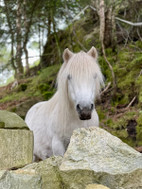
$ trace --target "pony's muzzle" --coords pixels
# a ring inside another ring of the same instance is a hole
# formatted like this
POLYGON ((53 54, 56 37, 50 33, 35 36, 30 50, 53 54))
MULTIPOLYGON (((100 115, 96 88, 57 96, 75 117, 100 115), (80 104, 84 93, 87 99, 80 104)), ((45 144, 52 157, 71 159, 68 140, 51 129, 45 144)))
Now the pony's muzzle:
POLYGON ((91 119, 91 116, 94 105, 92 103, 91 106, 87 107, 83 107, 83 108, 78 104, 76 108, 79 115, 80 120, 87 120, 91 119))

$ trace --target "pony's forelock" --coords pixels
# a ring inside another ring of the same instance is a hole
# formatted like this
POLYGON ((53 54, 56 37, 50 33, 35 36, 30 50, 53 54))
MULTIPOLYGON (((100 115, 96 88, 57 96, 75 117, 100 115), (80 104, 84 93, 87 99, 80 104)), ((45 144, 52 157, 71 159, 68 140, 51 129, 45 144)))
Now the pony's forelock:
POLYGON ((65 130, 64 126, 67 125, 64 123, 67 123, 70 116, 71 116, 69 111, 70 109, 70 104, 68 90, 68 75, 70 75, 73 79, 74 77, 76 81, 83 82, 83 80, 90 80, 88 79, 92 74, 92 78, 94 75, 95 89, 95 98, 99 98, 100 94, 101 84, 102 86, 104 85, 103 76, 101 72, 100 68, 97 62, 97 59, 95 59, 86 53, 82 51, 80 52, 72 55, 72 56, 68 62, 64 62, 58 74, 57 80, 58 90, 58 100, 60 103, 60 109, 58 117, 59 122, 62 123, 63 123, 63 125, 62 129, 65 130))

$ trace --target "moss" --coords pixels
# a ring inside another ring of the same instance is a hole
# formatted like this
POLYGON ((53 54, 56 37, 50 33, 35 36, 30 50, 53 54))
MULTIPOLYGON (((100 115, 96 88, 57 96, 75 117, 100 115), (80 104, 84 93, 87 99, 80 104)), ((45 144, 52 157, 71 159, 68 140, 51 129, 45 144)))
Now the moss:
POLYGON ((108 69, 108 66, 103 56, 99 56, 99 57, 98 61, 101 67, 101 69, 106 80, 106 82, 111 81, 111 76, 112 78, 111 73, 110 69, 108 69))
POLYGON ((45 90, 46 91, 50 89, 50 85, 47 83, 41 83, 41 85, 40 83, 38 87, 37 87, 41 92, 42 94, 45 90))
POLYGON ((134 66, 137 68, 141 68, 142 64, 142 54, 140 53, 141 54, 137 54, 137 55, 133 61, 131 63, 131 67, 134 66))
POLYGON ((138 99, 140 104, 141 102, 142 104, 142 91, 140 91, 139 94, 138 99))
MULTIPOLYGON (((115 119, 113 117, 111 118, 112 117, 107 117, 107 119, 100 119, 100 122, 103 128, 104 124, 105 126, 104 128, 112 134, 118 137, 124 142, 132 146, 136 146, 136 145, 138 141, 139 140, 135 140, 133 137, 129 136, 128 132, 127 131, 127 127, 130 120, 135 120, 136 118, 136 112, 134 111, 129 111, 131 112, 127 112, 123 114, 124 115, 119 118, 115 119)), ((105 115, 107 114, 105 113, 104 113, 105 115)))
POLYGON ((120 105, 127 105, 129 102, 129 94, 126 93, 124 96, 123 92, 118 92, 114 95, 116 96, 113 96, 111 100, 111 104, 114 108, 120 105))
POLYGON ((15 107, 13 107, 9 110, 12 112, 16 112, 17 108, 15 107))
POLYGON ((27 83, 24 83, 20 84, 16 90, 11 92, 9 96, 9 94, 6 94, 1 100, 0 98, 0 103, 5 103, 14 101, 18 101, 24 98, 25 100, 25 98, 41 96, 44 98, 42 99, 49 99, 47 98, 52 95, 46 94, 44 93, 50 93, 48 90, 50 89, 53 96, 53 90, 54 88, 53 81, 56 81, 56 76, 58 71, 60 67, 60 65, 56 65, 47 68, 41 71, 38 76, 33 77, 32 81, 31 79, 23 81, 27 83), (24 94, 23 92, 26 90, 26 91, 24 94))
POLYGON ((138 48, 142 49, 142 41, 136 41, 136 43, 135 43, 138 48))
POLYGON ((51 78, 55 77, 55 76, 57 73, 60 67, 59 63, 58 65, 51 66, 46 68, 42 70, 41 71, 39 75, 34 79, 33 80, 33 85, 35 81, 36 84, 36 82, 40 82, 44 81, 44 83, 47 79, 48 81, 50 77, 51 78))
POLYGON ((112 128, 110 129, 119 130, 124 129, 126 126, 126 121, 124 119, 120 119, 113 121, 112 119, 108 119, 106 123, 107 123, 108 127, 112 128))
POLYGON ((15 92, 9 95, 6 95, 5 97, 0 100, 0 103, 2 103, 14 101, 19 100, 26 96, 27 95, 22 93, 24 92, 18 92, 20 93, 15 92))
POLYGON ((101 107, 97 107, 97 112, 100 120, 106 119, 105 118, 105 112, 103 111, 101 107))
POLYGON ((42 95, 44 99, 45 100, 46 100, 50 99, 53 95, 55 91, 45 91, 42 95))
MULTIPOLYGON (((138 96, 138 103, 141 103, 142 98, 141 96, 142 86, 141 88, 142 78, 140 74, 140 73, 142 62, 142 55, 139 53, 135 53, 134 50, 131 49, 127 47, 120 50, 119 51, 119 52, 116 59, 115 64, 113 64, 113 70, 114 70, 117 82, 117 85, 118 89, 116 95, 115 93, 115 97, 117 98, 113 99, 112 105, 116 106, 120 104, 123 105, 127 105, 132 100, 134 96, 138 96)), ((107 73, 107 71, 104 72, 107 73)), ((107 74, 106 74, 107 76, 109 75, 107 74)), ((111 54, 111 49, 110 52, 111 54)))
POLYGON ((137 139, 138 145, 142 145, 142 113, 141 111, 137 120, 137 125, 136 129, 137 135, 137 139))
POLYGON ((123 97, 119 102, 119 104, 123 105, 127 105, 130 101, 129 97, 129 93, 127 96, 127 94, 123 96, 123 97))
POLYGON ((110 58, 116 58, 116 54, 117 55, 115 50, 114 52, 112 48, 108 48, 106 49, 105 50, 106 56, 110 58))

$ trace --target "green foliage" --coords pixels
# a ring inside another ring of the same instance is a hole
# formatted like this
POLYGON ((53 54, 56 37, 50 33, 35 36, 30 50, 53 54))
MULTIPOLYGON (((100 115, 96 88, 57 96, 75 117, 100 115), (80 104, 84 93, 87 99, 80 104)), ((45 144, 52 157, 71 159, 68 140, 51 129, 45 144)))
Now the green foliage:
MULTIPOLYGON (((117 82, 117 90, 114 96, 110 98, 110 106, 108 111, 102 108, 98 107, 97 109, 99 114, 101 126, 108 130, 110 132, 123 140, 123 141, 132 146, 138 146, 142 145, 142 114, 137 112, 139 112, 139 107, 141 110, 142 100, 142 76, 141 72, 142 64, 142 57, 141 53, 134 51, 136 50, 138 45, 140 45, 137 41, 135 44, 135 50, 134 48, 134 47, 129 45, 129 46, 117 49, 117 53, 114 52, 110 49, 106 49, 106 52, 108 60, 110 60, 114 70, 117 82), (119 109, 117 110, 118 107, 122 107, 122 109, 126 107, 130 103, 134 96, 136 96, 135 105, 132 110, 127 111, 123 113, 121 117, 115 118, 115 116, 119 113, 115 113, 120 110, 119 109), (130 120, 134 120, 137 122, 136 131, 136 140, 132 137, 128 135, 127 129, 128 123, 130 120), (109 116, 108 114, 109 111, 109 116)), ((111 73, 103 57, 99 57, 99 62, 101 65, 104 76, 105 74, 106 82, 107 82, 111 80, 111 73)))
POLYGON ((142 49, 142 41, 136 41, 136 46, 141 49, 142 49))
POLYGON ((20 84, 17 88, 12 91, 10 95, 8 94, 1 99, 0 98, 0 103, 7 103, 12 101, 16 101, 28 98, 40 97, 44 100, 48 100, 53 94, 55 91, 55 85, 53 82, 53 80, 56 84, 56 76, 60 66, 59 65, 55 65, 47 68, 41 71, 38 76, 33 77, 31 81, 31 77, 30 79, 25 80, 25 82, 20 84))
POLYGON ((10 57, 10 53, 6 46, 2 47, 1 46, 0 55, 0 64, 6 64, 8 61, 10 57))
POLYGON ((44 100, 48 100, 49 99, 53 96, 54 92, 55 91, 44 91, 42 94, 42 95, 44 99, 44 100))
POLYGON ((25 91, 27 88, 28 87, 26 83, 21 84, 19 87, 18 87, 20 91, 25 91))
POLYGON ((99 116, 100 121, 101 120, 105 119, 105 113, 102 109, 101 107, 97 107, 97 112, 99 116))
POLYGON ((54 79, 57 74, 58 71, 60 67, 60 65, 53 65, 55 66, 51 66, 46 68, 42 70, 41 71, 38 76, 34 79, 33 80, 32 84, 34 85, 38 84, 38 85, 43 82, 47 82, 45 81, 49 82, 50 79, 50 82, 53 78, 54 79))
MULTIPOLYGON (((5 103, 9 102, 16 101, 23 98, 23 91, 21 92, 17 92, 19 93, 15 92, 11 93, 13 94, 8 95, 8 94, 4 97, 1 99, 0 98, 0 103, 5 103)), ((24 97, 28 95, 27 94, 25 95, 24 96, 24 97)))
POLYGON ((142 113, 141 111, 137 120, 137 125, 136 129, 137 135, 137 140, 138 146, 141 146, 142 144, 142 113))
POLYGON ((39 43, 37 41, 33 41, 30 45, 30 48, 33 49, 38 49, 39 47, 39 43))
POLYGON ((29 67, 31 68, 37 66, 40 64, 40 60, 36 60, 32 65, 32 66, 29 67))
POLYGON ((132 111, 124 113, 122 117, 116 119, 112 118, 108 118, 103 120, 100 120, 100 123, 103 122, 105 126, 104 128, 114 135, 118 137, 124 142, 125 142, 130 145, 132 146, 136 146, 134 145, 138 144, 138 140, 134 140, 133 137, 129 136, 127 130, 127 128, 129 120, 131 120, 135 119, 136 115, 136 112, 133 111, 131 112, 132 111))

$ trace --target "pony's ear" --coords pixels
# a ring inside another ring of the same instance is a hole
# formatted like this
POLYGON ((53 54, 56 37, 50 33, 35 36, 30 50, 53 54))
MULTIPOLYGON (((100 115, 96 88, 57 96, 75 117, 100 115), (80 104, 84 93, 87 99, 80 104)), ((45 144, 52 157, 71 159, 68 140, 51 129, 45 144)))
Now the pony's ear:
POLYGON ((66 64, 73 55, 73 53, 67 48, 66 48, 63 53, 63 59, 65 63, 66 61, 66 64))
POLYGON ((96 49, 93 45, 92 48, 86 53, 96 59, 98 58, 98 54, 96 49))

